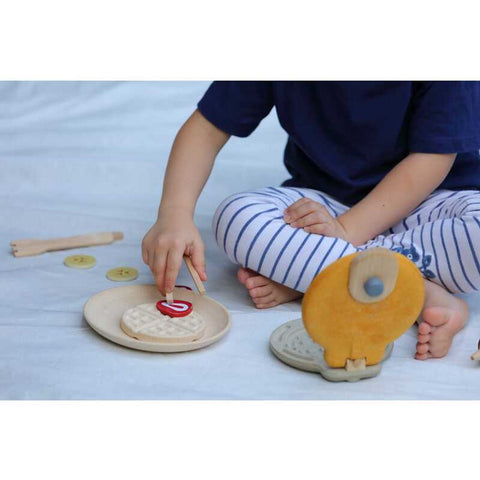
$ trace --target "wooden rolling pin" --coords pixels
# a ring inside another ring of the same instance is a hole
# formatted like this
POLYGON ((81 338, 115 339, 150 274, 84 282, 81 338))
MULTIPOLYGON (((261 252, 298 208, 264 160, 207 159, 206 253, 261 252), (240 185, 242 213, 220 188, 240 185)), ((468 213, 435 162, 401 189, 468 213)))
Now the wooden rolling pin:
POLYGON ((38 255, 46 252, 83 247, 109 244, 116 240, 122 240, 124 236, 122 232, 102 232, 61 238, 43 240, 33 239, 15 240, 10 243, 14 257, 20 257, 38 255))

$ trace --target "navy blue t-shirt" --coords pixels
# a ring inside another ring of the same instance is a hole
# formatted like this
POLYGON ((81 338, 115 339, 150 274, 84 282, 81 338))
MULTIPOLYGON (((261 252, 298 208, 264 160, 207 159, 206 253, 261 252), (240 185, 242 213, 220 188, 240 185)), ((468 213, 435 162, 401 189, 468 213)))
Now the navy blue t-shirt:
POLYGON ((249 136, 274 106, 281 125, 289 135, 283 160, 291 176, 283 185, 318 189, 331 195, 348 205, 354 204, 364 197, 395 165, 412 152, 433 153, 458 153, 453 168, 439 188, 458 189, 480 189, 480 82, 394 82, 390 81, 296 82, 229 81, 213 82, 198 104, 199 111, 214 125, 229 134, 242 137, 249 136))

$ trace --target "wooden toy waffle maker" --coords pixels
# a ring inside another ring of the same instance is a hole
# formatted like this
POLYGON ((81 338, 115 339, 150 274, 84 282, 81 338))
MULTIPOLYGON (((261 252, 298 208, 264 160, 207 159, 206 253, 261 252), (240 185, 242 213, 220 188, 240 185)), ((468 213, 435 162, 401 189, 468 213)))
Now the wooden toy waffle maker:
POLYGON ((405 256, 383 248, 375 248, 347 256, 330 265, 315 278, 306 292, 302 304, 302 319, 288 322, 275 330, 270 339, 271 349, 278 358, 289 365, 302 370, 318 372, 326 379, 332 381, 354 381, 380 374, 382 362, 389 357, 393 347, 393 342, 412 326, 421 312, 424 301, 424 283, 418 268, 405 256))

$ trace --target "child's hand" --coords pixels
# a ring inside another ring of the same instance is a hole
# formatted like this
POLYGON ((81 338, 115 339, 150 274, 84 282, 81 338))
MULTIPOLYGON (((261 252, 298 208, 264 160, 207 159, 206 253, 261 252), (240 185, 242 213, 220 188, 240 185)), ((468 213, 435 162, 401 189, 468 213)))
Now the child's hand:
POLYGON ((339 221, 335 218, 331 216, 325 206, 308 198, 303 198, 290 205, 284 212, 284 220, 292 227, 297 228, 301 228, 308 233, 320 234, 325 236, 332 237, 341 238, 348 241, 347 232, 339 221))
POLYGON ((150 268, 154 276, 159 291, 163 294, 172 292, 183 260, 183 255, 190 256, 194 267, 198 273, 202 281, 206 281, 204 245, 200 235, 189 213, 177 210, 170 213, 163 213, 145 236, 142 243, 142 256, 144 261, 150 268))

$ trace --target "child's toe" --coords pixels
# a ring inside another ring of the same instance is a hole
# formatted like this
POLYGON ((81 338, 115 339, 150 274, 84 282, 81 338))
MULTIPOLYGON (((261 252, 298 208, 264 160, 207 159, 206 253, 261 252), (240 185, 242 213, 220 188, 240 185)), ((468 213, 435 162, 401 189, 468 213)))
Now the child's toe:
POLYGON ((249 291, 251 297, 254 298, 258 298, 265 297, 273 292, 271 286, 267 285, 267 286, 258 287, 254 288, 249 291))
POLYGON ((429 341, 431 336, 428 334, 424 335, 420 334, 418 336, 418 343, 422 344, 430 342, 429 341))
POLYGON ((240 283, 245 284, 248 278, 251 278, 252 276, 256 276, 256 273, 249 269, 243 268, 245 267, 240 267, 237 272, 237 277, 240 282, 240 283))
POLYGON ((253 299, 256 304, 267 304, 272 302, 276 300, 273 292, 271 292, 266 295, 262 297, 258 297, 254 299, 253 299))
POLYGON ((276 301, 272 301, 268 303, 256 304, 256 308, 261 309, 265 309, 274 307, 278 305, 279 303, 276 301))
POLYGON ((262 276, 253 276, 255 277, 251 277, 246 280, 245 285, 249 290, 254 289, 254 288, 268 285, 270 282, 269 280, 262 276))
POLYGON ((429 350, 429 344, 423 343, 417 343, 416 349, 417 353, 422 354, 426 354, 429 350))
POLYGON ((431 357, 430 356, 428 353, 422 354, 417 353, 415 356, 415 359, 420 360, 425 360, 431 357))
POLYGON ((418 332, 423 335, 430 334, 432 330, 432 329, 431 325, 424 321, 423 321, 419 324, 418 328, 418 332))

